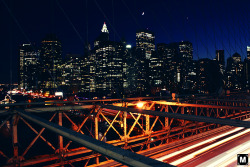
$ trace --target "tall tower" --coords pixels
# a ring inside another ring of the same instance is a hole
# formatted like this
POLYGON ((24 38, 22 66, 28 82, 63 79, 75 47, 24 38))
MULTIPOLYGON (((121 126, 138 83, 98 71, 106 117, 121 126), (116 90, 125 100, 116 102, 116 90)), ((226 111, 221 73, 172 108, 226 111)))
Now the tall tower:
POLYGON ((157 51, 159 55, 159 56, 163 61, 163 65, 162 63, 163 68, 159 68, 163 70, 162 74, 162 78, 163 86, 167 89, 174 92, 179 92, 183 90, 186 92, 194 90, 194 85, 196 73, 195 71, 195 67, 193 59, 193 50, 192 43, 188 41, 181 41, 183 42, 178 42, 166 44, 162 43, 157 45, 157 51))
POLYGON ((225 68, 225 61, 224 54, 224 50, 216 50, 216 56, 215 60, 218 62, 220 69, 221 74, 224 74, 225 68))
POLYGON ((101 32, 105 33, 109 33, 108 29, 107 28, 106 23, 104 22, 101 32))
POLYGON ((230 56, 227 60, 226 77, 226 88, 231 89, 239 89, 239 90, 243 88, 244 87, 243 76, 244 73, 243 64, 241 61, 241 57, 240 54, 236 53, 234 53, 231 58, 230 56))
POLYGON ((24 44, 20 46, 19 54, 20 58, 19 71, 19 88, 22 89, 36 89, 37 87, 37 82, 38 70, 39 64, 38 66, 39 52, 30 44, 24 44))
POLYGON ((42 40, 41 45, 41 61, 40 88, 45 89, 43 88, 54 89, 61 85, 63 79, 62 78, 62 73, 61 75, 62 69, 62 52, 61 43, 60 41, 55 34, 49 34, 42 40))
POLYGON ((78 54, 67 54, 66 56, 62 75, 64 79, 63 80, 62 84, 69 87, 72 92, 72 93, 83 92, 84 87, 86 83, 85 78, 88 78, 88 75, 83 75, 86 74, 88 72, 86 68, 85 70, 84 68, 86 64, 82 55, 78 54))
POLYGON ((136 47, 137 51, 138 49, 142 50, 145 54, 145 58, 148 59, 150 59, 152 55, 152 52, 155 51, 155 37, 154 33, 148 30, 140 30, 136 32, 136 47))
POLYGON ((109 41, 109 31, 108 31, 106 23, 104 22, 103 26, 101 30, 101 33, 100 34, 94 42, 94 45, 95 47, 99 45, 101 41, 102 42, 105 41, 109 41))
POLYGON ((155 37, 154 33, 146 29, 142 30, 138 30, 136 33, 136 51, 135 49, 136 58, 137 64, 136 62, 137 76, 137 91, 139 94, 139 96, 142 96, 147 94, 150 93, 150 78, 149 74, 150 68, 150 60, 152 57, 153 53, 155 50, 155 37))
POLYGON ((216 50, 216 61, 220 62, 218 63, 224 66, 225 64, 224 51, 225 50, 216 50))
POLYGON ((247 46, 247 59, 250 60, 250 46, 247 46))
POLYGON ((193 47, 191 42, 187 41, 183 41, 178 43, 179 51, 179 56, 178 56, 180 60, 179 59, 179 64, 180 68, 177 68, 177 80, 182 84, 182 88, 187 91, 190 90, 193 84, 193 81, 191 80, 193 73, 194 75, 193 58, 193 47), (180 75, 179 73, 180 71, 180 75))
POLYGON ((104 23, 102 28, 101 33, 94 42, 94 48, 92 51, 92 57, 96 57, 93 59, 95 66, 95 75, 94 79, 95 85, 95 89, 99 96, 116 95, 120 96, 123 91, 123 81, 124 83, 123 74, 123 66, 125 51, 125 47, 122 42, 118 42, 112 41, 109 40, 109 32, 105 23, 104 23))

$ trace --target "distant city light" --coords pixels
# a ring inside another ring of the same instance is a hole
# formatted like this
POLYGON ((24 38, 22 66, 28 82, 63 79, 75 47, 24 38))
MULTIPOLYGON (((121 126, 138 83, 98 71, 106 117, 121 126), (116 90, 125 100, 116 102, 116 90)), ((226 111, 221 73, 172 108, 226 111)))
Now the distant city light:
POLYGON ((127 45, 126 46, 127 49, 132 48, 132 45, 129 44, 127 45))
POLYGON ((250 46, 247 46, 247 51, 250 51, 250 46))
POLYGON ((11 90, 13 91, 8 91, 7 94, 17 94, 19 92, 16 90, 11 90))
POLYGON ((55 96, 59 96, 63 97, 63 92, 55 92, 55 96))

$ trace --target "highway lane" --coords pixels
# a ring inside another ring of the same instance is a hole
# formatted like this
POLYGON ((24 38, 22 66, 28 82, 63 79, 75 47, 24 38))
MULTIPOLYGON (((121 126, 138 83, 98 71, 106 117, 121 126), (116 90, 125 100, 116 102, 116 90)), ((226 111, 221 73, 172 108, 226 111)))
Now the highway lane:
POLYGON ((198 156, 197 156, 191 160, 186 162, 179 165, 177 166, 194 167, 192 166, 202 167, 206 166, 207 167, 215 167, 215 166, 219 167, 223 167, 227 166, 229 167, 233 167, 237 166, 237 154, 250 154, 250 132, 248 132, 248 133, 226 143, 225 144, 210 150, 209 150, 198 156))
MULTIPOLYGON (((210 145, 211 142, 212 144, 215 140, 223 138, 225 136, 227 136, 236 132, 238 132, 244 129, 245 128, 237 128, 233 129, 227 132, 205 140, 195 144, 193 144, 190 146, 185 148, 178 151, 176 151, 172 153, 165 156, 163 156, 159 158, 156 159, 160 161, 165 161, 170 158, 186 152, 191 150, 192 152, 196 151, 197 147, 204 146, 210 145)), ((200 147, 202 148, 204 147, 200 147)), ((188 152, 187 154, 189 154, 188 152)))
POLYGON ((240 128, 234 128, 234 129, 219 135, 210 138, 198 143, 196 143, 190 146, 190 144, 185 148, 179 150, 164 156, 157 158, 158 160, 169 163, 173 165, 180 166, 196 166, 200 165, 200 167, 205 166, 209 166, 210 163, 213 166, 220 166, 231 165, 236 162, 230 160, 234 158, 233 157, 237 158, 237 154, 242 153, 249 152, 250 146, 250 129, 240 128))

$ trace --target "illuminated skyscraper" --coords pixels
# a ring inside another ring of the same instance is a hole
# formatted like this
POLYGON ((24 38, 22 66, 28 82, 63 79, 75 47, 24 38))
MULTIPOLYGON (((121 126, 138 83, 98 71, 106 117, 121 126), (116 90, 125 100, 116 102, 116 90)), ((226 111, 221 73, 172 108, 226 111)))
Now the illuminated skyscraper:
POLYGON ((154 51, 155 51, 155 37, 154 33, 148 30, 138 30, 136 33, 136 48, 135 52, 136 64, 137 77, 136 75, 137 81, 136 85, 137 89, 137 93, 138 92, 140 96, 143 95, 150 93, 150 78, 149 74, 150 70, 150 60, 154 51))
POLYGON ((250 60, 250 46, 247 46, 247 59, 250 60))
POLYGON ((59 39, 53 34, 49 34, 42 40, 41 45, 41 57, 40 61, 41 65, 41 71, 39 84, 41 89, 47 88, 50 89, 54 89, 61 85, 62 83, 62 57, 62 52, 61 43, 59 39))
POLYGON ((244 86, 243 77, 244 72, 243 67, 243 63, 241 61, 241 56, 237 53, 236 53, 231 56, 233 57, 229 57, 227 60, 226 77, 225 75, 226 81, 226 88, 229 89, 237 89, 241 90, 244 86))
POLYGON ((163 69, 162 67, 163 75, 163 79, 162 79, 165 90, 166 89, 169 91, 176 91, 178 85, 177 78, 177 60, 178 48, 175 43, 174 45, 173 43, 171 44, 170 44, 161 43, 157 44, 157 53, 162 60, 163 62, 163 69))
POLYGON ((92 51, 92 57, 95 57, 94 61, 95 67, 95 75, 94 79, 95 87, 96 92, 100 95, 116 95, 120 97, 123 91, 124 74, 123 67, 125 51, 125 47, 123 43, 121 42, 110 41, 109 38, 109 32, 105 23, 104 24, 101 33, 95 41, 94 44, 94 48, 92 51))
POLYGON ((195 66, 193 60, 193 50, 192 43, 187 41, 181 41, 183 42, 179 42, 167 44, 162 43, 157 45, 157 52, 159 56, 163 61, 163 81, 164 88, 165 88, 170 91, 177 92, 179 92, 183 90, 187 91, 191 91, 194 89, 195 75, 196 77, 195 66))
MULTIPOLYGON (((127 67, 126 71, 126 75, 128 86, 127 93, 130 94, 136 94, 137 92, 136 93, 137 73, 137 61, 135 56, 135 47, 133 47, 130 45, 126 45, 125 64, 126 62, 127 67)), ((126 89, 126 86, 125 87, 126 89)))
POLYGON ((224 51, 225 50, 216 50, 216 61, 220 63, 218 64, 225 65, 224 51))
POLYGON ((223 75, 224 74, 225 68, 225 61, 224 54, 224 50, 216 50, 216 58, 215 59, 218 63, 220 67, 220 71, 223 75))
POLYGON ((28 90, 29 89, 35 89, 37 88, 38 70, 39 64, 38 66, 39 52, 30 44, 24 44, 20 46, 19 55, 20 56, 19 63, 19 88, 28 90))
POLYGON ((149 71, 149 78, 151 89, 151 93, 155 95, 159 93, 164 86, 163 84, 164 82, 164 75, 165 71, 163 69, 163 60, 161 56, 161 54, 159 54, 156 52, 152 52, 152 55, 150 59, 149 71))
POLYGON ((76 54, 68 54, 67 53, 65 62, 63 66, 63 74, 62 72, 63 80, 62 85, 64 85, 69 88, 70 93, 84 92, 84 90, 83 90, 86 83, 84 79, 89 77, 84 75, 86 71, 85 70, 85 66, 86 64, 82 55, 76 54))
POLYGON ((243 80, 244 84, 243 85, 245 89, 249 89, 250 85, 250 75, 249 77, 250 73, 250 59, 244 59, 243 66, 243 80))
POLYGON ((247 46, 247 57, 248 58, 244 59, 243 72, 244 87, 245 89, 249 89, 250 85, 250 46, 247 46))
POLYGON ((193 60, 193 47, 191 42, 187 41, 183 41, 178 43, 179 47, 179 54, 180 62, 179 60, 180 66, 180 79, 178 73, 177 74, 177 80, 180 80, 182 87, 185 90, 190 90, 192 86, 192 83, 191 76, 196 74, 194 73, 193 60))
POLYGON ((100 35, 98 36, 94 42, 94 46, 96 47, 100 45, 100 43, 101 43, 105 41, 109 41, 109 32, 107 28, 106 24, 104 21, 103 27, 102 27, 100 35))
POLYGON ((150 59, 152 55, 152 52, 155 51, 155 37, 154 33, 148 30, 140 30, 136 32, 136 46, 137 50, 139 49, 145 54, 145 58, 148 59, 150 59))

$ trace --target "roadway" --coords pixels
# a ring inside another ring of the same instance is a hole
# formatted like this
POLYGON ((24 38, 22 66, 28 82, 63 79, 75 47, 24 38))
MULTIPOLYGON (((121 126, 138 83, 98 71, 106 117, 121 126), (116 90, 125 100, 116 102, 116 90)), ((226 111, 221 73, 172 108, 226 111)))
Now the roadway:
POLYGON ((207 136, 198 140, 195 140, 191 142, 180 145, 176 148, 169 150, 165 151, 165 154, 162 152, 152 156, 152 158, 177 166, 193 167, 194 166, 202 167, 207 166, 205 167, 224 166, 237 166, 237 154, 250 154, 250 128, 244 128, 238 127, 240 128, 231 128, 223 132, 219 132, 208 137, 207 136))

